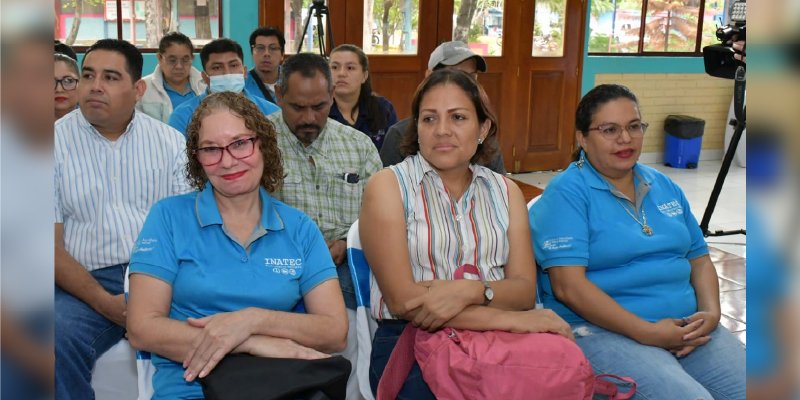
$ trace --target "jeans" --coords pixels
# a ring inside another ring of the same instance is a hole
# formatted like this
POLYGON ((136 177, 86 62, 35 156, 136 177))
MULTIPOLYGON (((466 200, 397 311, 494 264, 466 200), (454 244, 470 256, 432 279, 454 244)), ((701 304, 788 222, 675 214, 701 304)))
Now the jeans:
POLYGON ((336 267, 337 273, 345 304, 347 309, 355 310, 357 307, 354 284, 348 262, 346 258, 343 262, 336 267))
MULTIPOLYGON (((378 327, 373 338, 369 372, 370 383, 373 394, 377 394, 378 384, 392 352, 407 323, 405 320, 384 320, 378 322, 378 327)), ((421 370, 416 360, 400 392, 396 398, 400 400, 435 400, 436 398, 423 378, 421 370)))
POLYGON ((678 399, 697 400, 745 399, 746 389, 746 362, 744 346, 724 327, 718 326, 711 334, 711 340, 682 358, 677 358, 667 350, 657 347, 643 345, 627 337, 608 331, 590 323, 581 323, 572 326, 577 343, 590 361, 596 374, 607 373, 631 377, 637 382, 637 392, 634 399, 678 399))
MULTIPOLYGON (((60 400, 73 399, 87 400, 95 398, 91 383, 91 376, 96 360, 105 352, 124 337, 125 329, 102 316, 87 304, 57 287, 56 286, 54 301, 55 310, 56 398, 60 400)), ((90 272, 100 285, 112 295, 123 294, 124 276, 126 265, 115 265, 90 272)))

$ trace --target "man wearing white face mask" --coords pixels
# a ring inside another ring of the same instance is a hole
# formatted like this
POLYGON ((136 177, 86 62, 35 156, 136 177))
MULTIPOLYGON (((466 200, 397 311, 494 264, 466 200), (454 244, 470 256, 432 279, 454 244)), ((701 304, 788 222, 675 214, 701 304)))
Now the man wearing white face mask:
POLYGON ((203 67, 202 78, 208 85, 208 92, 185 102, 174 110, 167 123, 185 135, 189 123, 195 110, 208 93, 227 91, 242 93, 248 98, 255 103, 265 116, 279 110, 278 106, 264 99, 245 90, 245 81, 247 70, 243 63, 243 50, 237 42, 227 38, 220 38, 210 42, 201 49, 200 56, 203 67))

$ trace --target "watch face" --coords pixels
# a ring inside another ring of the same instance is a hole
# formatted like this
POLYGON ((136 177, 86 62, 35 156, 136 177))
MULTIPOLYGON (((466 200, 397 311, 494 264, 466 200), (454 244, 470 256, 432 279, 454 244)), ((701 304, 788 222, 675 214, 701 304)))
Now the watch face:
POLYGON ((488 301, 492 301, 493 299, 493 292, 492 288, 488 287, 485 290, 484 296, 488 301))

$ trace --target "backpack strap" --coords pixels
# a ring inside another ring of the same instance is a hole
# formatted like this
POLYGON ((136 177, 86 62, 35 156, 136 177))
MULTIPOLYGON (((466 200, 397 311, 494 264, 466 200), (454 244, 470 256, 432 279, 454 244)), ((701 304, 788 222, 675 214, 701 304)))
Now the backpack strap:
POLYGON ((417 329, 409 322, 404 329, 395 346, 379 381, 376 400, 395 400, 402 388, 416 360, 415 357, 414 347, 417 329))
POLYGON ((255 68, 251 70, 250 69, 249 73, 254 79, 259 89, 263 95, 266 100, 274 104, 277 104, 276 100, 273 97, 270 91, 262 81, 255 71, 255 68))
POLYGON ((594 383, 594 393, 607 396, 611 400, 626 400, 632 398, 636 391, 636 383, 631 377, 622 377, 611 374, 600 374, 595 376, 594 383), (619 392, 617 384, 616 384, 608 379, 612 379, 626 383, 630 385, 630 389, 626 392, 619 392))

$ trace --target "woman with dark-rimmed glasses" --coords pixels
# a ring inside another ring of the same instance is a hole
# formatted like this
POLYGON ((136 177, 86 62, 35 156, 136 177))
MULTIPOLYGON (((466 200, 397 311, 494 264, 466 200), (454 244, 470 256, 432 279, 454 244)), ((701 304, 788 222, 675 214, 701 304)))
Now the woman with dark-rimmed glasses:
POLYGON ((152 207, 131 256, 127 329, 132 346, 153 353, 155 398, 203 398, 203 393, 197 378, 204 378, 228 353, 247 353, 262 357, 311 359, 323 358, 345 347, 348 322, 335 268, 322 235, 312 220, 303 213, 269 196, 282 183, 283 169, 274 128, 255 105, 241 94, 221 92, 207 96, 195 112, 187 130, 187 177, 197 191, 163 200, 152 207), (302 299, 306 313, 291 312, 302 299))
POLYGON ((541 198, 531 207, 529 215, 543 304, 554 311, 571 325, 577 342, 597 372, 632 377, 637 383, 636 399, 745 399, 745 347, 720 323, 721 313, 718 277, 701 230, 680 187, 659 171, 638 162, 648 125, 642 119, 637 98, 626 86, 605 83, 589 91, 579 103, 576 113, 576 141, 579 145, 572 164, 549 183, 541 198))
POLYGON ((55 119, 57 120, 75 109, 78 103, 78 98, 76 89, 79 78, 79 72, 77 62, 67 55, 60 53, 55 53, 55 70, 54 68, 55 90, 54 102, 55 110, 55 119))

